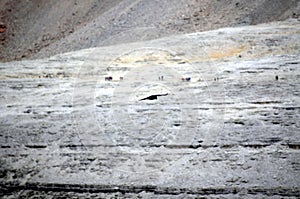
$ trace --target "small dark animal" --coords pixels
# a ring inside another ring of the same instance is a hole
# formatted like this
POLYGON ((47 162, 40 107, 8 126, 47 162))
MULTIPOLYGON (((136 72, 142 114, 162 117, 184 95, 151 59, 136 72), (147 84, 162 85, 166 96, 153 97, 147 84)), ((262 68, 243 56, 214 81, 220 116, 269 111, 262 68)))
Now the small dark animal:
POLYGON ((112 81, 113 79, 110 75, 109 77, 105 77, 105 81, 112 81))
POLYGON ((167 93, 165 94, 161 94, 151 95, 145 98, 140 99, 139 101, 146 100, 157 100, 157 97, 161 96, 165 96, 169 94, 167 93))
POLYGON ((278 80, 278 76, 276 74, 275 79, 277 82, 278 80))
POLYGON ((191 77, 185 77, 187 78, 182 78, 182 81, 191 81, 191 77))

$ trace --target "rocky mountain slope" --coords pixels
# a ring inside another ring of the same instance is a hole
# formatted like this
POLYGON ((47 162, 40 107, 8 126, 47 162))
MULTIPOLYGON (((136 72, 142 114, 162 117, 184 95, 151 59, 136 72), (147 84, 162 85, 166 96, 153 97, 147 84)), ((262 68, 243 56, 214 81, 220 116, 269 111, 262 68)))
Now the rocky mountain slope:
MULTIPOLYGON (((197 198, 201 197, 218 198, 300 198, 299 180, 300 168, 299 142, 300 138, 299 108, 300 72, 300 22, 296 19, 290 19, 285 21, 237 28, 225 28, 211 31, 173 36, 149 41, 87 49, 58 55, 45 59, 0 63, 0 172, 0 193, 3 198, 29 197, 34 195, 43 198, 47 197, 88 198, 102 197, 155 198, 197 198), (146 96, 168 94, 155 100, 139 100, 146 96), (106 81, 105 77, 112 77, 112 81, 106 81)), ((72 34, 64 39, 71 41, 72 34)))
POLYGON ((59 1, 37 0, 30 0, 26 1, 20 0, 1 0, 0 5, 0 61, 7 61, 31 58, 41 58, 65 52, 94 47, 147 40, 173 35, 209 30, 223 27, 248 25, 299 17, 300 11, 300 0, 190 0, 165 0, 161 1, 155 0, 88 0, 84 1, 72 0, 59 1))

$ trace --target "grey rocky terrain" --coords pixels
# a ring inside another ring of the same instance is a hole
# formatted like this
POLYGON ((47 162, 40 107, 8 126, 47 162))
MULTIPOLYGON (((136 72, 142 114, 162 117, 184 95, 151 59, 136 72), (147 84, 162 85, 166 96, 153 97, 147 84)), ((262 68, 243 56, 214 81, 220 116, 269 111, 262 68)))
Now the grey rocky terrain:
POLYGON ((228 27, 250 25, 300 17, 300 0, 80 0, 66 0, 60 1, 38 0, 0 0, 0 61, 8 61, 26 59, 45 58, 56 54, 88 48, 155 39, 172 35, 182 34, 215 29, 223 27, 228 27))
POLYGON ((28 198, 32 197, 53 198, 199 198, 300 198, 300 155, 299 151, 300 129, 300 53, 300 25, 298 19, 290 19, 285 21, 232 28, 224 28, 210 31, 171 36, 154 40, 92 48, 56 55, 49 58, 0 63, 0 162, 0 194, 2 198, 28 198), (139 100, 149 95, 164 95, 155 100, 139 100), (105 77, 113 77, 113 81, 105 81, 105 77), (190 77, 192 81, 183 81, 180 79, 190 77))

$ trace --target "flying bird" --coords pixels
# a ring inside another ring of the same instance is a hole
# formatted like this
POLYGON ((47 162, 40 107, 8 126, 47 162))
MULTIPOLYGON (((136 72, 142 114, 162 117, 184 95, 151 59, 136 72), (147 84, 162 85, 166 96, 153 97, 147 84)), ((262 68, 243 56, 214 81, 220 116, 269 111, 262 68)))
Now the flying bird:
POLYGON ((165 96, 169 94, 167 93, 163 94, 161 94, 151 95, 147 97, 141 99, 138 101, 147 100, 157 100, 157 97, 161 96, 165 96))

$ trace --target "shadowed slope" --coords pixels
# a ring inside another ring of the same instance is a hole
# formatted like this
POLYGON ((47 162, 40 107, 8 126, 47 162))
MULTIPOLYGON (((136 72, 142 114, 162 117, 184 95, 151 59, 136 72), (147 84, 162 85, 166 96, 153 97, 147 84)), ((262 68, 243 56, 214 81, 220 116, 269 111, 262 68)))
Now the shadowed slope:
POLYGON ((224 27, 263 23, 271 21, 281 20, 292 17, 298 17, 300 8, 298 0, 250 0, 252 1, 240 0, 233 1, 225 0, 220 1, 200 0, 166 0, 162 1, 134 0, 98 0, 76 1, 78 0, 63 1, 31 0, 27 1, 17 0, 13 1, 9 0, 2 0, 0 3, 0 24, 6 29, 1 29, 0 38, 0 61, 8 61, 18 59, 47 57, 55 54, 93 47, 148 40, 173 35, 208 30, 224 27))

